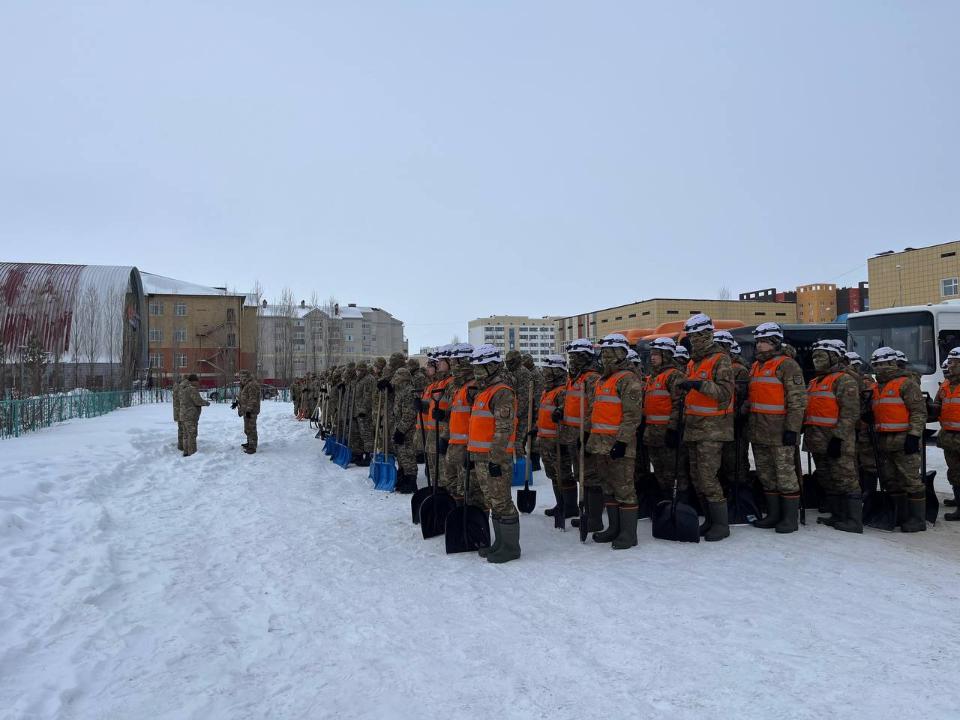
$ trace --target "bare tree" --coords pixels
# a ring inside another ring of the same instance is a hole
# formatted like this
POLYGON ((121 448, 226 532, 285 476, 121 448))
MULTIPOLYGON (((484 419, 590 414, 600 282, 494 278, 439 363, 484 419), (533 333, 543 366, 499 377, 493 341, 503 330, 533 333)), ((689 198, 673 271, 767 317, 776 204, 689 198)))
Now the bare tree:
POLYGON ((44 350, 43 345, 39 338, 34 331, 31 335, 26 348, 25 357, 25 362, 29 375, 31 386, 31 395, 41 395, 43 391, 43 380, 46 368, 49 363, 49 358, 48 353, 44 350))
POLYGON ((342 321, 339 315, 339 304, 335 296, 331 294, 321 308, 326 315, 324 333, 323 350, 325 367, 330 367, 341 364, 343 357, 342 332, 342 321))
POLYGON ((722 286, 717 293, 717 300, 732 300, 733 298, 732 292, 728 286, 722 286))
POLYGON ((461 341, 458 334, 454 334, 450 342, 455 345, 461 343, 461 341))
POLYGON ((296 305, 291 288, 284 288, 279 299, 275 304, 277 316, 274 341, 275 345, 276 371, 284 385, 290 385, 294 376, 294 349, 293 344, 295 324, 294 320, 296 305))
POLYGON ((254 371, 257 377, 262 377, 261 356, 261 335, 260 328, 262 325, 261 321, 262 309, 261 301, 264 294, 262 285, 259 280, 255 280, 252 292, 256 305, 256 325, 257 331, 254 338, 254 371))
POLYGON ((95 286, 89 286, 83 293, 80 311, 80 324, 82 325, 80 350, 88 366, 86 383, 88 387, 93 383, 96 364, 103 349, 103 323, 104 319, 103 306, 103 300, 99 291, 95 286))

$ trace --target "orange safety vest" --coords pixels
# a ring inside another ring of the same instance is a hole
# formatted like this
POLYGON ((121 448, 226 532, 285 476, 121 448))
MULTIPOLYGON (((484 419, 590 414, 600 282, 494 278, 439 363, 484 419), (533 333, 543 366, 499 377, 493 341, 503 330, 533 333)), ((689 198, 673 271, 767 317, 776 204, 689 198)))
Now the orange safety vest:
POLYGON ((553 411, 557 408, 557 396, 564 389, 562 385, 550 390, 547 390, 542 393, 538 409, 537 425, 538 437, 543 438, 556 438, 558 435, 558 424, 553 420, 552 415, 553 411))
POLYGON ((673 407, 672 400, 668 386, 668 380, 671 374, 678 372, 677 368, 670 368, 655 376, 651 376, 647 379, 644 398, 644 408, 643 412, 646 424, 651 425, 668 425, 673 407))
MULTIPOLYGON (((720 417, 733 413, 733 396, 725 409, 720 407, 718 401, 696 390, 690 390, 686 397, 684 415, 703 417, 720 417)), ((712 380, 714 369, 722 356, 723 352, 718 352, 696 363, 692 359, 688 364, 688 378, 692 380, 712 380)))
POLYGON ((471 404, 468 397, 469 390, 475 387, 475 381, 471 380, 456 391, 452 399, 449 420, 449 445, 466 445, 469 438, 469 426, 471 410, 471 404))
POLYGON ((595 386, 591 416, 591 434, 606 435, 616 435, 622 423, 623 416, 622 399, 617 395, 616 386, 618 381, 632 372, 628 371, 618 371, 595 386))
POLYGON ((587 380, 591 377, 599 377, 599 373, 595 371, 587 371, 579 376, 576 380, 572 379, 568 379, 565 389, 564 410, 562 425, 578 428, 582 425, 580 414, 580 400, 584 395, 587 380))
POLYGON ((452 376, 448 376, 427 386, 422 393, 421 399, 426 409, 420 415, 420 421, 424 429, 429 432, 437 431, 437 423, 432 417, 432 412, 434 408, 438 406, 437 398, 441 398, 439 402, 439 407, 444 410, 448 410, 450 406, 450 402, 442 399, 442 394, 445 389, 452 381, 452 376))
POLYGON ((873 390, 872 406, 874 417, 874 430, 883 433, 891 433, 906 432, 910 429, 909 420, 909 412, 901 396, 901 387, 908 378, 900 377, 892 380, 882 386, 875 386, 873 390))
POLYGON ((510 390, 513 397, 514 415, 513 429, 509 440, 507 449, 512 455, 515 451, 516 433, 517 424, 516 417, 516 397, 509 385, 502 383, 497 383, 479 393, 474 400, 470 415, 468 448, 468 452, 485 454, 490 452, 495 432, 495 415, 490 409, 490 403, 495 393, 504 389, 510 390))
POLYGON ((785 354, 766 361, 762 366, 759 362, 754 362, 751 369, 749 386, 748 399, 751 413, 782 416, 786 414, 786 407, 785 390, 782 382, 776 375, 777 368, 789 359, 785 354))
POLYGON ((804 425, 831 428, 837 427, 839 420, 839 404, 836 396, 835 387, 836 382, 845 373, 841 372, 834 372, 819 378, 815 378, 809 383, 807 392, 808 402, 805 414, 804 425))
POLYGON ((960 383, 952 389, 949 381, 944 381, 941 385, 941 393, 942 393, 940 418, 941 429, 956 432, 960 431, 960 383))

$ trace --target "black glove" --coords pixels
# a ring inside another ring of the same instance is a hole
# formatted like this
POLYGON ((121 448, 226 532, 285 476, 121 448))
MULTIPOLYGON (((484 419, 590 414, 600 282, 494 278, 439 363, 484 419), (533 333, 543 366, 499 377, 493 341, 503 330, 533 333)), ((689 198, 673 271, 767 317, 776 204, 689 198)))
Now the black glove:
POLYGON ((782 437, 782 446, 796 447, 798 440, 798 433, 790 430, 784 430, 782 437))
POLYGON ((367 417, 367 414, 364 412, 358 412, 357 417, 361 419, 363 419, 367 417))
POLYGON ((912 435, 907 435, 904 444, 904 453, 907 455, 911 455, 919 453, 920 449, 920 437, 912 435))
POLYGON ((530 430, 527 434, 528 437, 532 440, 533 440, 537 437, 538 433, 538 428, 534 427, 534 428, 530 430))
POLYGON ((622 441, 616 441, 612 447, 609 452, 609 456, 613 459, 617 459, 625 457, 626 447, 626 443, 622 441))
POLYGON ((445 438, 440 438, 439 443, 439 455, 446 455, 449 445, 449 440, 445 438))
POLYGON ((244 417, 247 419, 252 419, 252 413, 248 412, 246 412, 244 417))
POLYGON ((636 435, 638 442, 642 442, 643 437, 645 433, 646 423, 642 421, 637 430, 636 435))
POLYGON ((557 406, 551 413, 551 418, 553 421, 558 423, 562 421, 563 417, 563 408, 557 406))
POLYGON ((702 381, 698 380, 684 380, 679 383, 679 387, 683 390, 695 390, 699 391, 702 386, 702 381))
POLYGON ((666 430, 665 439, 665 446, 670 449, 678 449, 680 442, 679 432, 676 430, 671 428, 666 430))
POLYGON ((231 405, 231 409, 237 409, 239 404, 239 402, 235 400, 231 405))
POLYGON ((387 378, 383 378, 378 381, 376 386, 378 390, 384 390, 388 388, 390 384, 390 380, 387 378))
POLYGON ((502 475, 501 466, 495 463, 488 463, 488 472, 491 477, 499 477, 502 475))
POLYGON ((425 409, 425 407, 422 398, 418 397, 414 397, 414 407, 417 413, 422 413, 425 409))
POLYGON ((841 457, 842 441, 839 437, 832 437, 829 441, 827 449, 827 456, 834 459, 838 459, 841 457))
POLYGON ((393 442, 396 444, 402 444, 405 440, 406 435, 402 431, 396 430, 393 434, 393 442))
POLYGON ((439 407, 434 407, 431 414, 433 420, 437 421, 441 421, 446 419, 447 415, 446 411, 439 407))

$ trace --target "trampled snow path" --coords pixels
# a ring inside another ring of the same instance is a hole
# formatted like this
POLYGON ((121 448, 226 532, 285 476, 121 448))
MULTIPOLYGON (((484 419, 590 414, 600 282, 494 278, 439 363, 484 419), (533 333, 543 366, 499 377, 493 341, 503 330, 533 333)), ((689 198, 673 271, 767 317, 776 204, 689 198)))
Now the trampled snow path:
MULTIPOLYGON (((375 492, 362 469, 341 470, 323 457, 305 423, 295 423, 285 404, 266 403, 261 418, 261 453, 241 455, 240 420, 224 406, 210 407, 201 419, 200 453, 187 459, 177 453, 169 406, 142 406, 64 425, 0 444, 0 718, 447 718, 451 717, 596 718, 904 718, 957 718, 956 666, 960 663, 960 527, 942 522, 924 534, 840 534, 813 521, 792 537, 741 527, 725 543, 692 545, 655 541, 642 521, 639 548, 619 553, 556 531, 542 513, 522 518, 522 560, 494 567, 471 555, 445 556, 441 539, 424 542, 409 521, 409 497, 375 492)), ((550 491, 538 477, 540 506, 547 507, 550 491)), ((943 473, 940 452, 931 450, 931 465, 943 473)))

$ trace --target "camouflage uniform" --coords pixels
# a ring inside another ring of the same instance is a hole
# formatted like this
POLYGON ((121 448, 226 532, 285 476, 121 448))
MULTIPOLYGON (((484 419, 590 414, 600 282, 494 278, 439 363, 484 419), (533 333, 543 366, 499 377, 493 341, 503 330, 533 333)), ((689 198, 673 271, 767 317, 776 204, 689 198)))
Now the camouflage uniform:
POLYGON ((177 446, 180 451, 184 450, 184 426, 180 419, 180 411, 179 404, 182 384, 186 380, 180 379, 173 383, 172 389, 173 399, 173 412, 174 420, 177 424, 178 430, 178 437, 177 446))
MULTIPOLYGON (((437 483, 439 487, 447 488, 449 484, 446 478, 446 471, 444 459, 437 454, 437 448, 438 440, 443 437, 443 426, 446 425, 446 435, 449 440, 449 418, 445 416, 442 420, 428 419, 428 423, 424 431, 425 445, 424 449, 427 472, 431 479, 437 474, 437 483), (430 429, 432 424, 436 429, 430 429)), ((443 403, 449 403, 450 396, 445 392, 452 383, 452 379, 443 389, 439 388, 438 384, 450 377, 450 373, 444 370, 438 370, 434 373, 434 380, 425 389, 429 389, 428 397, 434 401, 434 405, 438 406, 443 403)), ((423 410, 426 414, 430 407, 429 400, 423 403, 423 410)), ((441 453, 445 452, 442 441, 440 441, 441 453)), ((418 426, 421 424, 418 417, 418 426)))
POLYGON ((417 415, 414 400, 414 392, 410 372, 406 367, 400 367, 393 372, 391 379, 393 398, 391 409, 391 432, 394 445, 393 449, 399 466, 397 488, 398 492, 412 492, 416 490, 418 469, 413 441, 417 415))
POLYGON ((309 419, 312 414, 315 404, 313 378, 313 373, 308 373, 305 380, 301 386, 298 416, 304 419, 309 419))
POLYGON ((905 432, 875 432, 881 459, 881 483, 884 489, 892 494, 903 493, 916 495, 925 493, 925 488, 920 478, 920 453, 906 454, 904 450, 907 435, 911 435, 922 439, 927 419, 926 404, 920 386, 913 373, 905 370, 898 370, 887 376, 878 374, 878 383, 881 387, 891 381, 901 377, 907 377, 899 392, 909 414, 909 430, 905 432))
MULTIPOLYGON (((572 471, 576 484, 580 483, 578 451, 580 428, 562 423, 560 430, 560 443, 570 448, 569 454, 572 461, 572 471)), ((585 378, 584 389, 584 438, 588 439, 590 435, 590 418, 595 387, 599 375, 590 375, 585 378)), ((600 488, 601 484, 597 471, 595 459, 591 454, 586 454, 584 465, 584 485, 588 488, 593 487, 600 488)), ((591 362, 581 368, 570 365, 568 386, 587 373, 596 372, 595 364, 591 362)), ((570 361, 574 364, 576 355, 570 355, 570 361)))
POLYGON ((527 423, 528 405, 536 395, 531 395, 531 385, 534 380, 532 374, 522 364, 522 356, 517 350, 510 350, 506 356, 505 369, 501 369, 501 380, 512 387, 517 403, 517 428, 515 449, 517 456, 524 456, 526 452, 525 444, 528 431, 527 423))
POLYGON ((731 355, 728 347, 722 346, 724 350, 731 358, 736 393, 735 398, 735 441, 723 443, 720 477, 724 480, 730 482, 747 483, 750 468, 749 455, 749 443, 746 437, 741 437, 744 433, 741 420, 742 416, 740 411, 746 399, 750 372, 745 363, 739 358, 731 355), (737 471, 739 465, 739 475, 737 471))
POLYGON ((863 419, 870 411, 872 400, 872 392, 875 382, 872 378, 865 375, 853 367, 846 369, 858 382, 860 402, 860 419, 857 425, 857 461, 862 482, 865 487, 875 488, 878 475, 877 456, 871 436, 872 429, 869 423, 863 419))
POLYGON ((357 365, 356 371, 357 379, 356 386, 357 399, 355 407, 357 420, 359 427, 362 444, 361 448, 364 453, 373 453, 374 429, 373 396, 376 386, 376 381, 370 373, 367 364, 362 362, 357 365))
MULTIPOLYGON (((532 355, 525 353, 522 356, 522 366, 530 373, 533 384, 533 422, 536 426, 536 417, 539 400, 542 396, 545 386, 545 382, 543 373, 541 369, 536 367, 532 355)), ((539 469, 537 464, 540 453, 539 446, 539 439, 535 437, 531 445, 535 470, 539 469)))
POLYGON ((258 444, 257 417, 260 411, 261 395, 260 384, 251 376, 247 373, 242 380, 240 394, 238 400, 238 413, 244 420, 244 430, 247 441, 246 446, 248 451, 256 451, 258 444))
POLYGON ((748 430, 759 478, 766 494, 794 495, 800 492, 796 471, 795 459, 796 447, 792 445, 784 445, 784 432, 794 432, 799 439, 807 403, 806 386, 801 368, 797 362, 781 351, 773 353, 760 359, 760 354, 754 368, 781 355, 787 358, 775 370, 776 377, 783 385, 786 413, 782 415, 760 413, 752 410, 748 399, 743 408, 749 413, 748 430))
POLYGON ((296 378, 291 385, 290 389, 294 415, 298 417, 300 408, 300 398, 302 387, 302 381, 300 378, 296 378))
MULTIPOLYGON (((683 441, 688 453, 690 478, 695 490, 710 503, 726 503, 722 488, 718 480, 723 443, 734 440, 734 417, 732 413, 719 416, 705 416, 691 415, 689 404, 685 410, 683 441)), ((698 351, 695 347, 692 353, 692 362, 698 362, 717 354, 721 355, 713 369, 712 377, 690 377, 688 381, 698 381, 702 383, 700 392, 715 401, 721 408, 729 406, 735 395, 734 376, 731 361, 717 344, 712 343, 698 351)))
MULTIPOLYGON (((564 497, 565 517, 573 517, 576 513, 577 498, 576 487, 572 470, 573 463, 570 446, 559 441, 560 423, 557 422, 557 438, 537 437, 538 445, 542 459, 545 473, 552 483, 555 496, 558 502, 564 497)), ((552 413, 553 409, 543 405, 546 401, 545 394, 559 387, 563 388, 568 376, 559 368, 547 368, 543 374, 544 387, 541 393, 539 408, 544 408, 552 413)), ((562 409, 564 405, 565 391, 561 389, 557 394, 555 400, 556 408, 562 409)), ((539 432, 543 429, 538 427, 539 432)))
POLYGON ((661 353, 665 360, 662 364, 651 372, 651 379, 672 368, 676 368, 677 372, 671 373, 666 380, 666 389, 670 395, 672 405, 670 417, 667 424, 645 424, 643 442, 653 467, 653 471, 663 497, 672 498, 675 476, 678 494, 686 491, 689 484, 687 473, 687 446, 681 442, 678 448, 668 448, 666 440, 668 432, 679 433, 680 427, 679 404, 683 394, 679 384, 686 378, 685 369, 680 367, 676 361, 665 353, 661 353))
MULTIPOLYGON (((464 499, 465 491, 466 467, 468 456, 466 444, 449 444, 446 448, 444 463, 445 472, 441 477, 441 481, 445 483, 450 493, 459 501, 464 499)), ((451 360, 453 380, 446 386, 442 399, 448 404, 452 404, 454 395, 465 385, 474 381, 473 370, 467 358, 456 358, 451 360)), ((470 484, 469 496, 466 500, 467 504, 486 510, 486 505, 480 484, 474 479, 470 484)), ((439 424, 439 429, 442 447, 448 444, 450 439, 449 417, 439 424)), ((472 395, 468 393, 468 401, 472 404, 472 395)))
POLYGON ((513 460, 510 450, 509 438, 515 432, 516 410, 515 397, 501 366, 497 371, 478 380, 479 391, 502 382, 508 386, 494 393, 490 400, 489 411, 493 413, 495 420, 494 436, 488 453, 470 452, 469 457, 478 483, 482 489, 483 495, 497 521, 518 518, 518 512, 513 500, 511 489, 513 460), (499 466, 500 476, 492 476, 490 465, 499 466))
POLYGON ((813 455, 816 466, 815 479, 828 495, 845 495, 858 494, 860 490, 856 465, 856 425, 860 416, 860 400, 858 383, 838 362, 831 367, 816 374, 818 379, 833 373, 842 373, 832 386, 839 408, 839 417, 836 427, 831 428, 804 423, 804 448, 813 455), (840 440, 840 458, 829 457, 828 447, 832 437, 840 440))
POLYGON ((179 414, 181 421, 184 425, 184 456, 195 454, 197 447, 198 423, 202 407, 210 405, 209 401, 205 400, 200 396, 197 385, 192 382, 187 382, 181 389, 179 401, 179 414))
MULTIPOLYGON (((941 427, 937 440, 937 446, 943 449, 947 468, 947 479, 953 490, 955 497, 960 499, 960 431, 945 430, 941 427)), ((940 418, 944 397, 944 386, 942 385, 934 399, 934 418, 940 418)), ((948 369, 945 384, 951 391, 955 390, 960 381, 951 374, 948 369)), ((956 520, 960 509, 952 513, 947 513, 951 517, 944 516, 948 520, 956 520)))

